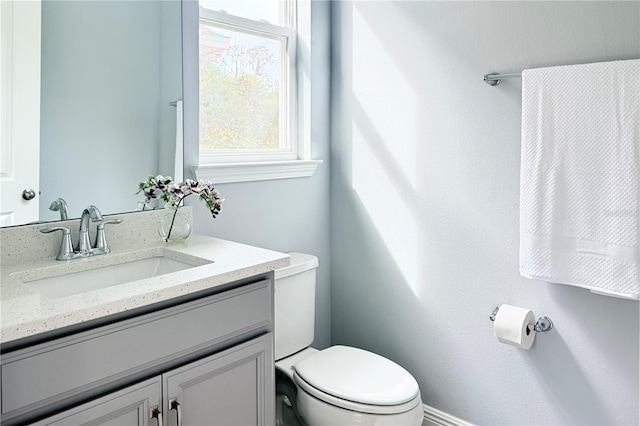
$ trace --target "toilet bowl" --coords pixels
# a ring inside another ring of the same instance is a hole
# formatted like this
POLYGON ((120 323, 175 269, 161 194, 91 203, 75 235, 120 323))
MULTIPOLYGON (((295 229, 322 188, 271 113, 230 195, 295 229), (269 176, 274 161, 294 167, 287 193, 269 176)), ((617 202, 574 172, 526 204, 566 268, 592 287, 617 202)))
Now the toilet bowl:
MULTIPOLYGON (((315 270, 319 263, 315 256, 291 252, 291 266, 275 271, 275 330, 276 370, 280 373, 277 380, 288 380, 292 391, 284 400, 289 402, 297 417, 309 426, 320 425, 421 425, 423 420, 423 408, 418 385, 412 375, 399 365, 384 357, 361 349, 345 346, 333 346, 323 350, 318 350, 310 347, 313 340, 315 316, 315 270)), ((278 425, 285 424, 278 418, 278 425)), ((279 385, 280 390, 288 387, 279 385)))

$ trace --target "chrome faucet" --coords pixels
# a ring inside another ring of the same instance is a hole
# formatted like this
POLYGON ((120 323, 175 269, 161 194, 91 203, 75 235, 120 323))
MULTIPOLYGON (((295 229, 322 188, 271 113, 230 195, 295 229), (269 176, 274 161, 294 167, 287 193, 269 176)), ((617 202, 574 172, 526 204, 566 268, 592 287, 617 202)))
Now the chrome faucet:
POLYGON ((88 257, 90 256, 107 254, 111 251, 107 244, 105 232, 105 225, 122 223, 122 219, 115 219, 103 221, 102 213, 93 204, 83 210, 80 222, 80 229, 77 244, 74 251, 71 239, 71 233, 69 228, 61 226, 57 227, 49 227, 40 229, 41 232, 48 233, 56 231, 62 231, 63 236, 59 252, 56 259, 62 261, 88 257), (95 222, 100 221, 97 227, 95 244, 92 247, 89 235, 89 219, 95 222))
POLYGON ((77 253, 89 255, 92 247, 89 235, 89 218, 94 222, 103 220, 102 214, 97 207, 93 205, 90 205, 83 210, 80 221, 80 226, 77 245, 76 244, 75 250, 77 253))

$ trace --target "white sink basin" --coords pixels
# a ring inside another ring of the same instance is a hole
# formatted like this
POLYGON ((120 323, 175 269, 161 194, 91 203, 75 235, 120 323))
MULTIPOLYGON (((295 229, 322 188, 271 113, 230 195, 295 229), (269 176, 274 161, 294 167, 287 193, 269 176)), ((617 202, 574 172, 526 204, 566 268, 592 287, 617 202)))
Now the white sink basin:
POLYGON ((59 298, 102 289, 122 284, 163 275, 203 265, 211 262, 196 258, 195 264, 185 262, 158 255, 149 258, 100 267, 96 268, 33 280, 24 279, 20 280, 34 288, 44 296, 51 298, 59 298))

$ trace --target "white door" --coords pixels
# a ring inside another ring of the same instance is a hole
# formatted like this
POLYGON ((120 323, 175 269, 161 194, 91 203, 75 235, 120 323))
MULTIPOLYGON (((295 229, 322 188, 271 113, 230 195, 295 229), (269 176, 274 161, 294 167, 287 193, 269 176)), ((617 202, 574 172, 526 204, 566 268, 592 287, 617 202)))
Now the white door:
POLYGON ((22 224, 38 220, 39 210, 39 163, 40 109, 41 5, 40 0, 0 0, 0 226, 22 224), (31 194, 36 194, 32 199, 27 200, 31 194))

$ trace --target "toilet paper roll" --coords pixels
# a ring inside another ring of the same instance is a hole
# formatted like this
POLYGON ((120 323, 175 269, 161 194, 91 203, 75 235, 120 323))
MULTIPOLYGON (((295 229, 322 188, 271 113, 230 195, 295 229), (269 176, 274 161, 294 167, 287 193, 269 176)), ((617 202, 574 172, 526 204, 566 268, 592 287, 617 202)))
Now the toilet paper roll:
POLYGON ((528 350, 531 347, 535 337, 535 331, 533 327, 536 323, 533 311, 522 308, 504 304, 500 306, 495 318, 494 327, 494 332, 499 342, 528 350))

